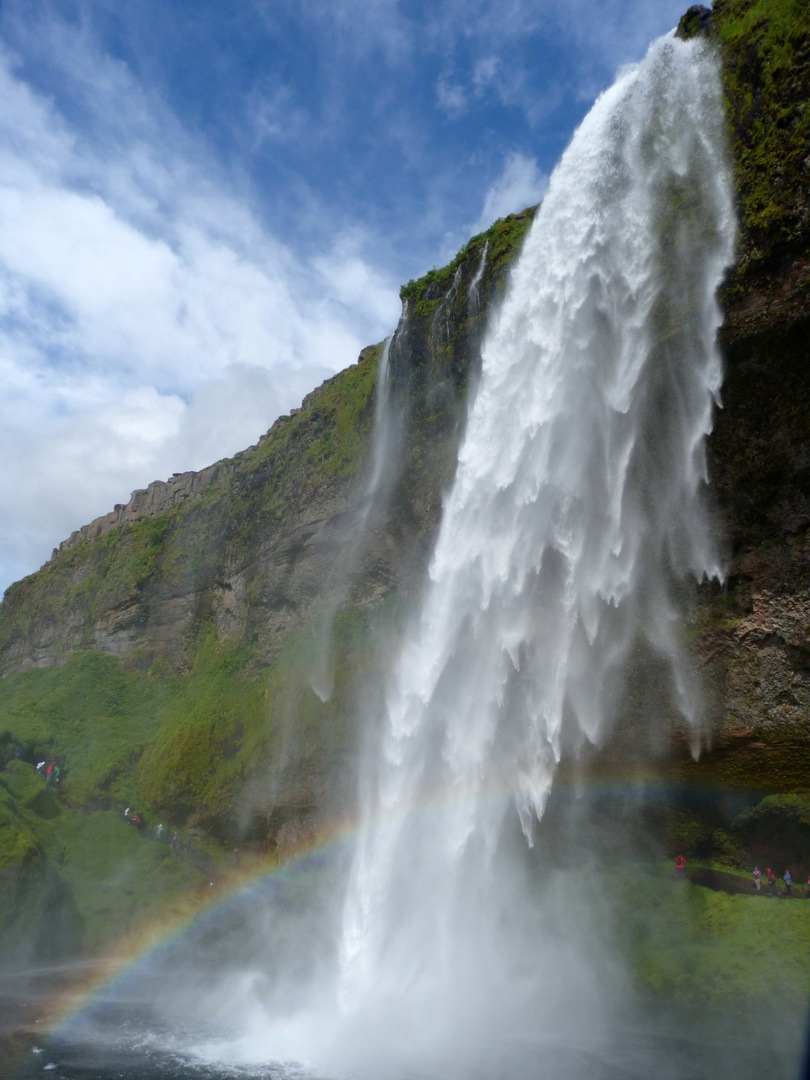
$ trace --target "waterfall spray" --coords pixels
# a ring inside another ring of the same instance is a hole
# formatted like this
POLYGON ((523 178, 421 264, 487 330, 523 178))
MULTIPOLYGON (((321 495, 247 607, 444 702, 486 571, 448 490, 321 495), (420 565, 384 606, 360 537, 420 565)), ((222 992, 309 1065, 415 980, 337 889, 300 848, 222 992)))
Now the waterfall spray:
POLYGON ((489 1013, 503 987, 515 987, 522 943, 505 928, 526 901, 514 889, 499 852, 515 814, 528 844, 548 798, 556 765, 564 751, 602 740, 622 700, 623 680, 634 643, 642 639, 668 666, 675 705, 697 733, 700 705, 679 640, 679 583, 723 576, 705 503, 705 442, 722 378, 715 338, 720 319, 715 293, 732 256, 734 228, 731 184, 724 151, 721 93, 714 58, 706 45, 667 38, 654 44, 643 63, 625 72, 597 102, 559 164, 512 276, 505 301, 484 342, 482 370, 421 606, 388 681, 384 735, 345 907, 341 992, 345 1014, 381 1013, 388 1004, 423 1028, 477 993, 489 1013))
MULTIPOLYGON (((559 761, 605 739, 626 701, 628 669, 640 642, 668 675, 671 705, 698 736, 701 703, 678 630, 685 583, 723 575, 706 504, 705 444, 721 382, 716 291, 732 255, 735 228, 717 61, 706 44, 662 38, 597 101, 554 172, 498 311, 490 317, 453 487, 449 490, 423 596, 385 675, 382 715, 366 725, 379 739, 362 770, 362 817, 349 868, 336 951, 314 975, 242 973, 225 1017, 245 1016, 246 1034, 224 1051, 226 1060, 303 1061, 319 1075, 367 1078, 675 1075, 644 1065, 630 1070, 623 1036, 639 1017, 631 981, 616 946, 606 890, 583 880, 582 868, 551 856, 546 835, 533 850, 559 761)), ((388 361, 397 370, 408 331, 404 320, 389 346, 388 361)), ((383 498, 385 486, 372 468, 369 495, 383 498)), ((586 852, 582 832, 572 831, 575 859, 586 852)), ((431 334, 443 338, 441 306, 431 334)))
POLYGON ((407 334, 408 311, 404 307, 397 329, 383 343, 378 364, 375 407, 366 480, 352 525, 353 537, 346 541, 347 558, 343 566, 339 584, 333 591, 320 618, 317 646, 310 677, 310 685, 321 701, 327 701, 333 693, 335 681, 333 647, 334 622, 337 612, 348 596, 352 569, 361 560, 365 551, 364 540, 368 535, 371 518, 385 510, 390 486, 396 471, 392 463, 401 433, 402 416, 392 406, 390 391, 390 353, 407 334))

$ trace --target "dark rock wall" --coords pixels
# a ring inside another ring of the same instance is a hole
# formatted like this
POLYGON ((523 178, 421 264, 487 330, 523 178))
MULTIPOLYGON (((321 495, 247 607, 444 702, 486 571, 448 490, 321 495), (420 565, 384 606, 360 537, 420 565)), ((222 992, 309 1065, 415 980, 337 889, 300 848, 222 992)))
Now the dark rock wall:
POLYGON ((788 2, 768 5, 751 0, 716 0, 713 37, 721 45, 731 141, 736 167, 739 222, 738 261, 721 296, 726 316, 720 337, 725 366, 722 402, 708 446, 711 481, 728 550, 729 576, 725 591, 704 590, 697 619, 699 652, 710 696, 715 753, 703 762, 704 774, 738 786, 810 787, 810 366, 810 8, 788 2))

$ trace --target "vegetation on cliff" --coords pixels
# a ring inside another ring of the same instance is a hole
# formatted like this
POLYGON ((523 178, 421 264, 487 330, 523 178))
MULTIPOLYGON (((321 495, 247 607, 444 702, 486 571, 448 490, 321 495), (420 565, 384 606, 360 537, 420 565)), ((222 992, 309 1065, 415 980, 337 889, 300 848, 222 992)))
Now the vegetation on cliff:
POLYGON ((738 259, 733 282, 738 290, 745 282, 784 261, 786 257, 810 253, 810 106, 806 92, 810 75, 810 12, 804 0, 715 0, 713 15, 723 56, 723 74, 736 168, 741 226, 738 259))
POLYGON ((527 230, 533 219, 536 208, 531 207, 517 214, 513 214, 498 220, 486 231, 471 238, 468 242, 445 267, 433 269, 419 279, 412 279, 400 289, 401 301, 414 305, 415 314, 423 317, 433 313, 447 293, 457 272, 464 267, 471 266, 473 271, 480 266, 485 247, 488 273, 500 292, 505 285, 507 270, 524 239, 527 230))

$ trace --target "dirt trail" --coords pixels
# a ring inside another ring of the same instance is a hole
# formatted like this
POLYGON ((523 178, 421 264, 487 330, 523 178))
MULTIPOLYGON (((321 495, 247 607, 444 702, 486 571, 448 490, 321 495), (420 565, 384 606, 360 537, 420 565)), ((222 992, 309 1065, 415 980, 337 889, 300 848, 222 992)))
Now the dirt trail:
MULTIPOLYGON (((767 883, 763 874, 761 890, 757 892, 752 879, 745 878, 731 873, 708 869, 700 868, 693 871, 687 875, 690 882, 716 891, 721 891, 730 895, 756 895, 764 897, 773 898, 767 887, 767 883)), ((794 883, 791 896, 788 896, 781 878, 777 878, 776 897, 786 899, 807 899, 810 891, 805 885, 794 883)))

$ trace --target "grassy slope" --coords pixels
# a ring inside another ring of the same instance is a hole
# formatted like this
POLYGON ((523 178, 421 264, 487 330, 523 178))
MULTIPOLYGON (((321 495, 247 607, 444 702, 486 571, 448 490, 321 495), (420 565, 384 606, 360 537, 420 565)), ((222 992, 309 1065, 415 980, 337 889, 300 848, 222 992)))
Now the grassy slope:
POLYGON ((625 876, 619 891, 628 917, 618 932, 640 985, 652 994, 683 1005, 699 1008, 742 1008, 747 1004, 779 996, 784 1008, 802 1007, 810 995, 810 972, 806 960, 810 952, 810 901, 799 899, 788 900, 738 895, 733 896, 673 880, 669 865, 657 875, 631 872, 625 876))

